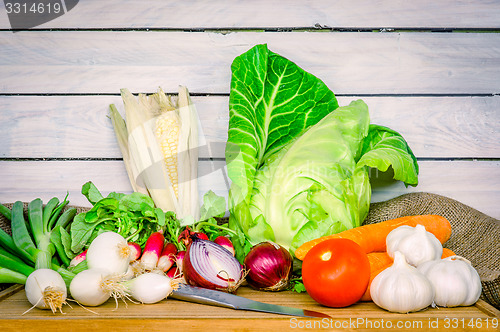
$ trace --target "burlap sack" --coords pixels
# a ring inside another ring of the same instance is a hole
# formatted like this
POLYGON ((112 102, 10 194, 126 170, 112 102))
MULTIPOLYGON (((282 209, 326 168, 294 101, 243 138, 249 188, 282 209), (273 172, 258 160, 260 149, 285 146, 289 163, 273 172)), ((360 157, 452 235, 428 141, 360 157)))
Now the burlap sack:
MULTIPOLYGON (((499 240, 500 230, 500 221, 490 217, 474 209, 455 200, 435 194, 425 193, 411 193, 383 202, 371 204, 370 212, 365 221, 366 225, 405 216, 431 214, 440 215, 448 219, 452 226, 452 237, 443 245, 456 253, 468 259, 477 270, 481 278, 483 289, 481 298, 500 309, 500 244, 499 240)), ((0 227, 10 233, 10 222, 0 214, 0 227)), ((76 207, 78 212, 85 212, 89 208, 76 207)), ((11 209, 13 204, 4 204, 11 209)), ((0 285, 0 290, 8 285, 0 285)))
POLYGON ((427 193, 411 193, 383 202, 371 204, 370 211, 365 223, 370 224, 405 216, 430 214, 443 216, 449 221, 452 227, 452 234, 450 239, 443 246, 450 249, 458 255, 463 256, 471 262, 478 272, 481 278, 483 288, 481 298, 500 310, 500 221, 491 217, 457 201, 443 196, 427 193))

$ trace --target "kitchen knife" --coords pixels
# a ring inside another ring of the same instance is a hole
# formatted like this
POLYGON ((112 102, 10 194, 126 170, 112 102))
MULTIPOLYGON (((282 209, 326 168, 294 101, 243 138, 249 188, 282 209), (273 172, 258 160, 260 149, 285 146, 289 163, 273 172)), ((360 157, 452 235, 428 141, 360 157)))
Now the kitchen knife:
POLYGON ((224 292, 186 285, 187 284, 179 284, 177 289, 173 291, 169 298, 202 304, 217 306, 239 310, 246 310, 270 313, 293 316, 317 318, 332 318, 329 316, 319 312, 271 304, 256 301, 239 296, 224 292))

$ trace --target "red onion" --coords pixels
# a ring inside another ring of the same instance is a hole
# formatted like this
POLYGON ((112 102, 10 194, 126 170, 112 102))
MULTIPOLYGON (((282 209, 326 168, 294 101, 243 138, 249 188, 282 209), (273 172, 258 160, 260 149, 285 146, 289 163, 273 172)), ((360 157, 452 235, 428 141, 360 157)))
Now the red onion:
POLYGON ((278 244, 269 241, 260 243, 254 246, 247 255, 244 260, 244 264, 248 271, 246 279, 249 285, 259 290, 270 291, 279 291, 288 288, 292 271, 292 258, 289 252, 278 244))
POLYGON ((193 237, 193 241, 187 249, 183 264, 183 274, 188 284, 201 287, 212 289, 222 290, 230 292, 234 292, 242 282, 243 272, 242 266, 234 256, 227 250, 214 242, 193 237))

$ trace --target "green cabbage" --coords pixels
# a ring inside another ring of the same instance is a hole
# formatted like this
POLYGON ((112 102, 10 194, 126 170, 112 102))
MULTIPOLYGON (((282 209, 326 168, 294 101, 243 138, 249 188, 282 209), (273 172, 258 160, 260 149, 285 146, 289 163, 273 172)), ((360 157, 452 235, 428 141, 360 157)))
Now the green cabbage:
POLYGON ((418 185, 418 165, 415 157, 402 136, 389 128, 371 124, 367 105, 361 100, 354 101, 348 106, 339 107, 335 96, 321 80, 306 72, 290 61, 268 50, 267 45, 258 45, 235 59, 232 65, 232 76, 229 109, 230 115, 226 156, 228 175, 231 180, 230 199, 230 227, 242 234, 240 244, 253 245, 266 240, 274 241, 292 251, 305 242, 321 236, 332 234, 361 225, 368 213, 371 196, 371 190, 368 173, 370 167, 385 171, 392 167, 395 179, 403 181, 407 185, 418 185))

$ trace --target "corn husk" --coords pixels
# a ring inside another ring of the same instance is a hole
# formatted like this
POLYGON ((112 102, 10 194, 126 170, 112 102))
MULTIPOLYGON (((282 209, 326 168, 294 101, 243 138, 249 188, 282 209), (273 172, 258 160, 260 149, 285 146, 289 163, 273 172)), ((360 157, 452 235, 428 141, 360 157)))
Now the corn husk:
POLYGON ((114 105, 110 105, 110 115, 120 148, 133 191, 145 193, 152 198, 156 206, 165 211, 174 211, 179 219, 188 217, 199 220, 199 206, 197 176, 198 158, 198 117, 196 109, 190 98, 186 87, 180 86, 177 101, 166 95, 161 88, 154 94, 149 95, 141 94, 136 97, 126 89, 120 89, 125 109, 125 121, 120 115, 114 105), (164 156, 158 138, 155 133, 158 118, 165 112, 174 112, 180 119, 180 130, 177 149, 178 194, 176 195, 173 184, 169 176, 164 156))

